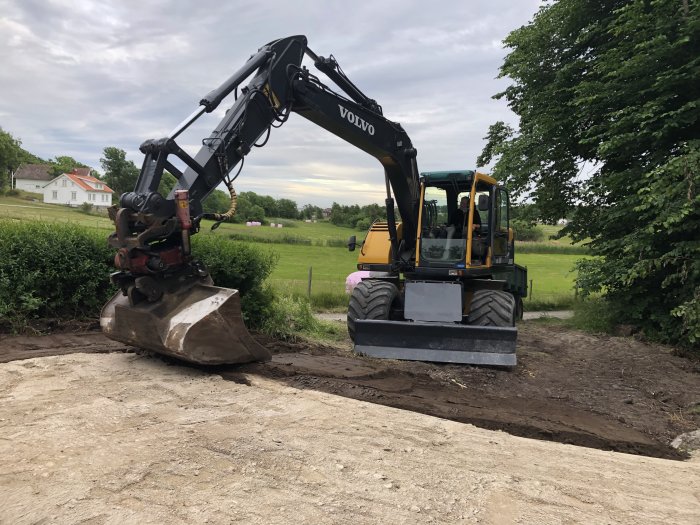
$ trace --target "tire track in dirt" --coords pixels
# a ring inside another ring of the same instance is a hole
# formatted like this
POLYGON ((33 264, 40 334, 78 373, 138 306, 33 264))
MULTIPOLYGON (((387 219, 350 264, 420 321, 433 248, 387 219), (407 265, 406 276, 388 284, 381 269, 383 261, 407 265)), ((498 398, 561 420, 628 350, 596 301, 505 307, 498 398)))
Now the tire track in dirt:
MULTIPOLYGON (((468 366, 380 360, 356 356, 346 347, 331 347, 305 343, 288 343, 255 336, 274 353, 272 362, 206 369, 233 381, 247 385, 249 374, 272 379, 296 388, 314 390, 439 417, 492 430, 501 430, 515 435, 608 450, 673 459, 686 458, 668 444, 676 435, 700 427, 700 365, 672 355, 668 348, 645 344, 628 338, 596 337, 554 326, 526 323, 520 325, 518 345, 519 366, 512 370, 468 366)), ((133 350, 96 332, 80 334, 59 334, 43 337, 0 337, 0 362, 71 353, 101 353, 133 350)))

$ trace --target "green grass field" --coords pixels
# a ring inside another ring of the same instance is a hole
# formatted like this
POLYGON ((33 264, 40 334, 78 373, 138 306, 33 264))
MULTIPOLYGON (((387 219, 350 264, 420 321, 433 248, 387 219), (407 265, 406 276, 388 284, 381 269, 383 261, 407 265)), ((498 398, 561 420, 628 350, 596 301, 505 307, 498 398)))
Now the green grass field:
MULTIPOLYGON (((366 232, 336 226, 328 222, 307 223, 302 221, 279 220, 287 225, 282 228, 271 228, 269 222, 279 222, 275 219, 269 219, 266 226, 248 227, 243 224, 223 224, 214 232, 209 231, 210 223, 204 222, 201 234, 219 236, 225 241, 229 241, 232 234, 239 239, 262 240, 267 244, 257 243, 258 249, 275 252, 280 259, 269 281, 274 288, 286 294, 307 296, 309 268, 312 272, 312 302, 316 308, 340 307, 347 299, 345 295, 345 277, 355 270, 358 252, 349 252, 346 248, 318 245, 333 241, 345 241, 353 233, 361 242, 366 232), (290 237, 310 240, 313 244, 286 244, 290 237)), ((516 263, 528 267, 528 279, 532 281, 531 295, 525 302, 527 309, 569 307, 574 298, 573 283, 574 275, 571 271, 575 261, 583 256, 571 252, 565 239, 532 244, 526 249, 516 248, 516 263), (546 252, 551 251, 555 253, 524 253, 534 251, 546 252)), ((78 209, 36 202, 16 197, 0 197, 0 216, 22 220, 36 220, 68 222, 105 231, 105 237, 114 227, 106 216, 81 213, 78 209)), ((541 226, 549 236, 557 231, 557 226, 541 226)))
POLYGON ((22 220, 32 220, 69 222, 73 224, 77 224, 90 227, 103 229, 106 231, 113 229, 113 225, 106 215, 95 215, 82 213, 76 208, 31 201, 22 198, 12 197, 0 197, 0 217, 22 220))
MULTIPOLYGON (((312 296, 319 296, 319 303, 325 296, 343 294, 345 289, 345 279, 348 274, 356 270, 357 252, 350 252, 345 249, 319 246, 301 246, 276 244, 261 246, 261 249, 272 251, 278 255, 278 263, 270 278, 271 284, 279 290, 300 295, 306 294, 308 289, 309 268, 311 268, 312 279, 311 284, 312 296)), ((517 263, 528 268, 528 280, 532 281, 531 293, 526 300, 526 308, 530 309, 567 307, 572 303, 574 296, 574 275, 571 271, 575 262, 582 256, 563 254, 518 254, 517 263)))

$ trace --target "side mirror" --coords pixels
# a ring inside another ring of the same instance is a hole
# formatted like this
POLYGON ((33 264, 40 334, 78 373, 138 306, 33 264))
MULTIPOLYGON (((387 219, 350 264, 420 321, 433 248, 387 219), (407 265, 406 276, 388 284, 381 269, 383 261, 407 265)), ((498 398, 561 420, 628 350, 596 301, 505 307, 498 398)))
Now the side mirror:
POLYGON ((489 211, 490 206, 489 201, 489 197, 486 195, 481 194, 483 195, 479 195, 478 204, 478 210, 481 211, 489 211))
POLYGON ((348 240, 347 246, 349 251, 354 251, 356 247, 357 242, 356 241, 356 237, 357 236, 353 235, 348 240))

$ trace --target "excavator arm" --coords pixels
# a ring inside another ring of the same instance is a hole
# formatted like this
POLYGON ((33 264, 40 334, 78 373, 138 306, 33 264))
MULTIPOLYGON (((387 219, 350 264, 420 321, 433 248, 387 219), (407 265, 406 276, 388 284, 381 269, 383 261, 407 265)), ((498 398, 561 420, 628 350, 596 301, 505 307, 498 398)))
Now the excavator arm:
MULTIPOLYGON (((177 251, 182 243, 177 240, 182 221, 177 218, 176 194, 185 189, 193 223, 190 233, 196 233, 202 218, 202 200, 222 182, 230 186, 232 173, 252 150, 265 144, 272 128, 281 126, 293 111, 378 159, 385 171, 390 235, 396 264, 409 262, 414 249, 419 188, 415 149, 401 125, 385 118, 379 105, 364 95, 343 73, 334 58, 319 57, 309 49, 304 36, 294 36, 272 42, 263 47, 219 87, 206 95, 197 109, 165 138, 145 141, 139 148, 145 156, 142 169, 134 191, 122 195, 119 210, 114 211, 117 233, 109 242, 121 252, 116 266, 132 274, 151 273, 153 268, 171 269, 186 263, 187 249, 180 258, 177 251), (209 137, 204 139, 200 150, 194 158, 177 145, 176 138, 203 114, 212 112, 251 75, 254 75, 209 137), (312 58, 317 68, 331 78, 347 96, 335 93, 300 63, 305 54, 312 58), (169 256, 151 263, 148 271, 144 266, 143 252, 153 252, 153 246, 169 238, 169 256), (166 197, 159 195, 157 189, 165 169, 179 180, 174 190, 166 197), (403 239, 397 239, 394 202, 399 210, 403 224, 403 239), (183 172, 173 164, 172 157, 176 157, 187 167, 183 172)), ((116 277, 123 289, 129 286, 130 274, 116 277)))
POLYGON ((378 159, 384 168, 387 193, 386 202, 393 263, 397 271, 408 268, 413 263, 420 191, 415 149, 403 127, 383 117, 381 106, 361 92, 345 75, 333 57, 319 57, 308 47, 306 37, 300 35, 277 40, 264 46, 220 86, 201 99, 199 107, 165 138, 144 141, 140 148, 145 157, 135 190, 121 195, 119 206, 109 211, 117 229, 108 241, 117 251, 112 281, 122 290, 102 310, 102 327, 108 337, 198 363, 210 364, 243 362, 268 358, 269 354, 250 338, 242 322, 236 291, 213 287, 205 267, 190 254, 190 236, 199 230, 202 218, 223 220, 233 212, 236 197, 231 183, 238 176, 245 158, 254 148, 265 145, 273 127, 280 127, 293 112, 298 114, 378 159), (176 138, 204 114, 213 112, 233 92, 236 100, 193 158, 178 145, 176 138), (221 183, 227 184, 232 196, 232 208, 229 214, 203 214, 202 201, 221 183), (305 55, 313 60, 315 67, 330 78, 344 94, 336 93, 301 64, 305 55), (169 196, 160 195, 157 190, 165 169, 176 177, 177 184, 169 196), (398 239, 394 207, 395 202, 401 216, 403 236, 398 239), (224 349, 220 341, 229 341, 224 349))

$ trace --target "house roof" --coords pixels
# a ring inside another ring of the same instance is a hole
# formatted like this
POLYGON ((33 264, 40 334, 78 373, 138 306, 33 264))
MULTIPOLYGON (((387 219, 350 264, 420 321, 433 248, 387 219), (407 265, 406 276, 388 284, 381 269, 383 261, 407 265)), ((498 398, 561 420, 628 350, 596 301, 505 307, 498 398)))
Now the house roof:
MULTIPOLYGON (((115 192, 102 181, 92 176, 85 176, 74 173, 65 173, 53 180, 57 180, 62 177, 66 177, 84 190, 93 192, 110 193, 110 194, 115 192), (102 189, 96 189, 93 184, 102 184, 102 189)), ((85 169, 89 170, 89 168, 76 168, 72 172, 85 169)), ((48 183, 43 187, 47 187, 50 183, 48 183)))
POLYGON ((73 173, 65 174, 69 179, 77 184, 82 188, 88 191, 94 191, 106 193, 114 193, 112 189, 110 188, 100 180, 90 176, 84 176, 73 173), (98 183, 103 185, 102 189, 96 189, 93 185, 98 183))
POLYGON ((17 170, 14 175, 15 179, 22 179, 33 180, 48 181, 52 179, 51 170, 53 166, 46 164, 22 164, 17 170))
POLYGON ((84 168, 80 167, 82 168, 74 168, 71 172, 71 174, 74 174, 85 177, 90 177, 91 170, 92 169, 88 167, 84 168))

